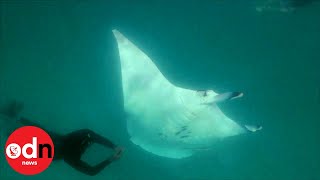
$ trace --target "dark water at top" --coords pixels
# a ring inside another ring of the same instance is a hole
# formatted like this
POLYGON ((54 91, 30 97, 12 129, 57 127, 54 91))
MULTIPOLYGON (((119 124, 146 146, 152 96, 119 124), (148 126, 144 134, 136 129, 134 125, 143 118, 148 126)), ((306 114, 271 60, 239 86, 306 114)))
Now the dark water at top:
POLYGON ((58 132, 63 133, 86 127, 90 128, 126 147, 126 152, 121 160, 113 164, 95 177, 89 177, 75 171, 63 162, 53 163, 48 170, 37 176, 25 177, 14 172, 6 163, 1 149, 0 180, 31 179, 69 179, 162 180, 230 180, 297 179, 316 180, 320 179, 319 131, 320 123, 320 7, 319 2, 298 8, 293 12, 286 13, 274 11, 256 12, 254 2, 242 1, 235 3, 231 1, 204 2, 188 1, 137 1, 97 2, 75 0, 66 2, 62 1, 25 1, 1 1, 0 98, 2 104, 9 99, 16 99, 25 103, 24 115, 58 132), (117 28, 150 56, 165 76, 177 85, 188 88, 203 89, 213 89, 219 92, 238 90, 245 92, 245 97, 240 100, 221 104, 222 110, 231 117, 245 123, 259 122, 264 125, 264 130, 252 136, 241 136, 217 145, 215 149, 197 154, 193 157, 181 160, 174 160, 154 156, 133 145, 128 139, 125 123, 122 98, 120 66, 115 40, 111 32, 112 28, 117 28))

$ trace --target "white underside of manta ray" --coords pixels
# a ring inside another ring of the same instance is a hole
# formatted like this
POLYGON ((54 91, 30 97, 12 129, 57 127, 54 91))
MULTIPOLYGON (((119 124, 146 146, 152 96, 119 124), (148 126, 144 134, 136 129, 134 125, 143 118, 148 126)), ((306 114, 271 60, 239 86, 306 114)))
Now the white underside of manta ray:
POLYGON ((113 30, 113 33, 116 38, 120 55, 124 105, 125 111, 127 115, 127 129, 132 142, 149 152, 159 156, 178 159, 188 157, 196 151, 203 147, 209 147, 224 138, 241 134, 250 131, 254 132, 262 127, 248 126, 241 126, 226 116, 215 103, 219 101, 234 98, 243 94, 233 93, 226 93, 219 95, 212 90, 204 91, 191 90, 178 87, 169 82, 147 55, 138 48, 117 30, 113 30))

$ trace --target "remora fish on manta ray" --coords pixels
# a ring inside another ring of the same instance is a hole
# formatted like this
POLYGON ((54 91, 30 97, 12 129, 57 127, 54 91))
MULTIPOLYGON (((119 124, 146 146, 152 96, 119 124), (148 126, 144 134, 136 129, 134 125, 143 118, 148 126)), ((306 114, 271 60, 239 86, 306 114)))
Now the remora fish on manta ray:
POLYGON ((218 141, 224 138, 238 135, 247 132, 254 132, 261 129, 261 126, 243 126, 238 124, 226 116, 215 103, 227 100, 231 100, 242 96, 243 93, 233 92, 218 94, 211 90, 200 91, 185 89, 174 85, 166 79, 149 57, 117 30, 113 30, 118 46, 121 64, 121 69, 124 104, 124 108, 127 115, 127 130, 130 136, 131 141, 145 150, 159 156, 178 159, 191 156, 203 146, 211 146, 218 141))

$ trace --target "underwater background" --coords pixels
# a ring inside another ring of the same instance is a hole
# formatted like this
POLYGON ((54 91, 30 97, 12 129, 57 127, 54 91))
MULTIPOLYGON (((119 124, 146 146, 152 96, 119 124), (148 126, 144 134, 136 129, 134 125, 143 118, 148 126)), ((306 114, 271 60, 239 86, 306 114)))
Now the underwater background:
MULTIPOLYGON (((59 1, 13 1, 1 0, 0 77, 0 106, 13 99, 25 103, 22 115, 60 133, 66 133, 82 128, 90 128, 125 148, 125 152, 120 160, 112 164, 96 176, 92 177, 81 174, 63 162, 55 162, 44 172, 35 176, 24 176, 17 173, 6 163, 3 147, 0 151, 0 180, 36 179, 83 180, 87 179, 134 180, 266 180, 274 179, 291 180, 320 180, 320 174, 320 127, 320 6, 319 2, 300 7, 291 12, 267 11, 258 13, 255 1, 163 1, 159 0, 145 1, 87 1, 83 0, 59 1), (239 136, 226 140, 207 151, 200 152, 189 158, 178 160, 159 157, 149 153, 131 143, 127 134, 121 85, 120 65, 116 43, 111 31, 114 28, 118 29, 149 56, 169 80, 182 87, 194 89, 212 89, 218 92, 241 91, 245 94, 244 98, 219 105, 226 115, 242 123, 257 123, 263 125, 263 130, 254 134, 239 136)), ((0 146, 4 147, 6 137, 2 134, 0 146)))

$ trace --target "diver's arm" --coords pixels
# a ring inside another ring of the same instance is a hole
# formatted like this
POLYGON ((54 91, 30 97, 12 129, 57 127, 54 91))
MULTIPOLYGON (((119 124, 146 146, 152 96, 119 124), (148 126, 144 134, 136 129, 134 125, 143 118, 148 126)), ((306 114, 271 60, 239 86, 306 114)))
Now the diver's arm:
POLYGON ((93 132, 92 130, 90 134, 92 137, 93 142, 100 144, 113 149, 115 150, 117 146, 109 140, 106 138, 98 134, 93 132))
POLYGON ((65 161, 69 164, 74 168, 79 171, 86 174, 91 176, 95 176, 97 174, 101 171, 113 161, 109 159, 107 159, 94 166, 91 166, 85 162, 80 160, 75 162, 69 161, 65 161))
POLYGON ((115 149, 117 146, 109 140, 106 138, 100 135, 89 129, 83 129, 72 132, 68 135, 70 139, 74 138, 78 138, 83 136, 84 135, 90 137, 91 142, 93 143, 97 143, 115 150, 115 149))
POLYGON ((115 152, 113 156, 112 156, 110 160, 113 161, 119 159, 121 157, 124 150, 122 147, 117 146, 109 140, 106 138, 100 135, 95 133, 92 130, 91 132, 92 140, 94 143, 98 143, 107 147, 112 148, 115 152))
POLYGON ((52 138, 55 137, 61 137, 63 136, 59 134, 48 130, 40 126, 39 124, 32 121, 26 118, 22 117, 19 120, 20 123, 25 126, 34 126, 42 129, 49 134, 52 138))

